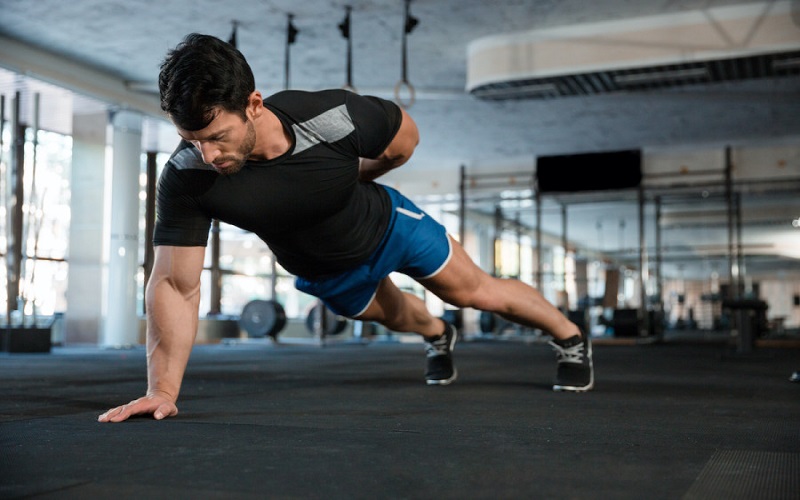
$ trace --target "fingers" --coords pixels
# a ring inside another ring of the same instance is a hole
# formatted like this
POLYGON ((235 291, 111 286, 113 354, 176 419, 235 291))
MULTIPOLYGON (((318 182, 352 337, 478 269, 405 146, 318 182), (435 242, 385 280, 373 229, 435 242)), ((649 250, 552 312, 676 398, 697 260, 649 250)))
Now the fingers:
POLYGON ((145 414, 152 414, 156 420, 161 420, 165 418, 177 415, 178 411, 177 407, 172 403, 160 398, 156 399, 149 397, 143 397, 121 406, 109 410, 98 417, 98 422, 104 423, 109 422, 115 423, 125 421, 131 416, 145 414))
POLYGON ((131 414, 126 414, 125 410, 127 405, 123 405, 109 410, 98 417, 98 422, 119 422, 127 419, 131 414))
POLYGON ((157 420, 161 420, 165 418, 170 417, 177 415, 178 411, 177 407, 173 404, 169 403, 165 403, 158 407, 158 408, 154 413, 154 418, 157 420))

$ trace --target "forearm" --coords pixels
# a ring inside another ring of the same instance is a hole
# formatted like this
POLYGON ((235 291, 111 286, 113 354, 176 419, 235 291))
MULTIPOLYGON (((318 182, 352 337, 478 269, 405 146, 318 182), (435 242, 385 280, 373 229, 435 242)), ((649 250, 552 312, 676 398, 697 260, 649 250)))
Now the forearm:
POLYGON ((402 109, 402 120, 399 129, 389 145, 382 154, 375 158, 361 158, 359 166, 359 179, 362 181, 371 181, 404 164, 410 159, 415 149, 419 142, 419 132, 415 123, 411 117, 402 109))
POLYGON ((148 314, 147 321, 147 335, 148 395, 160 395, 174 402, 177 400, 184 374, 196 335, 198 322, 199 288, 184 295, 177 290, 168 279, 162 279, 150 284, 147 291, 148 314))

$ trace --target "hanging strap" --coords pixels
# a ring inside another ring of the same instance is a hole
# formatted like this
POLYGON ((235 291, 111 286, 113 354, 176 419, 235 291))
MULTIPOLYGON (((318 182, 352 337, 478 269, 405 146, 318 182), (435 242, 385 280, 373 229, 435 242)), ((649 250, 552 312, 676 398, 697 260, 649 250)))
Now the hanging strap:
POLYGON ((410 15, 410 4, 411 0, 405 0, 404 28, 402 38, 402 57, 401 80, 396 83, 394 91, 396 102, 403 108, 409 108, 415 103, 415 89, 408 79, 407 65, 407 37, 413 30, 419 22, 417 18, 410 15), (408 100, 404 101, 400 96, 403 89, 407 89, 409 95, 408 100))
POLYGON ((352 83, 352 49, 351 24, 351 13, 352 9, 351 6, 345 6, 346 14, 344 19, 338 26, 339 29, 342 35, 347 41, 346 72, 346 82, 343 88, 356 93, 356 90, 352 83))
POLYGON ((238 21, 233 19, 232 24, 232 31, 230 36, 228 42, 231 45, 235 48, 239 48, 237 46, 237 35, 238 21))
POLYGON ((294 26, 293 21, 294 15, 290 13, 287 16, 287 36, 285 50, 285 89, 289 89, 290 83, 289 74, 290 76, 290 46, 295 43, 297 35, 299 34, 299 30, 294 26))

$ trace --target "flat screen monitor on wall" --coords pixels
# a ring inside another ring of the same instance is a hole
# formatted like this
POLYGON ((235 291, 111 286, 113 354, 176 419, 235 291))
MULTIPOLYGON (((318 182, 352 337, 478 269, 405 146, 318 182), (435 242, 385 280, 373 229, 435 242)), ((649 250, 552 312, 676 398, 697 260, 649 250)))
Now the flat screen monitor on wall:
POLYGON ((538 189, 540 193, 561 192, 572 192, 618 190, 634 188, 639 186, 642 180, 641 150, 626 150, 621 151, 550 156, 542 156, 537 158, 536 176, 538 189))

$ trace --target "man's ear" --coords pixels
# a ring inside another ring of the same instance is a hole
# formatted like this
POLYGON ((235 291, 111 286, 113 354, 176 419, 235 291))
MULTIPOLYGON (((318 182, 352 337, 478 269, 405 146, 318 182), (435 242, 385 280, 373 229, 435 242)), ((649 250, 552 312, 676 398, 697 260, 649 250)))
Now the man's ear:
POLYGON ((263 98, 260 92, 256 90, 251 93, 249 97, 247 106, 246 113, 250 119, 254 119, 262 113, 263 109, 263 98))

